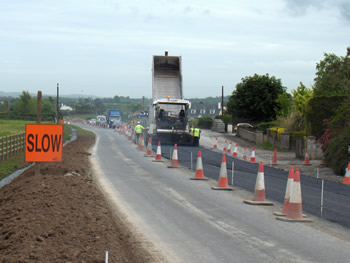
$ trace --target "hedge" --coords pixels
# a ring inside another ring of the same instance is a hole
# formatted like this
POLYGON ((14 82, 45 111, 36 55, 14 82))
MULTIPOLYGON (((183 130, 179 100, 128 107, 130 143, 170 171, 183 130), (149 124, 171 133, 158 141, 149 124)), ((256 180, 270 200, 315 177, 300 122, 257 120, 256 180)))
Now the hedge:
POLYGON ((348 97, 344 96, 331 96, 329 97, 324 96, 320 97, 315 97, 309 100, 306 106, 305 117, 306 134, 315 136, 317 138, 321 137, 324 132, 323 120, 328 119, 334 116, 336 108, 348 97))
POLYGON ((213 119, 210 117, 200 117, 197 122, 198 128, 205 129, 211 129, 211 128, 213 124, 213 119))

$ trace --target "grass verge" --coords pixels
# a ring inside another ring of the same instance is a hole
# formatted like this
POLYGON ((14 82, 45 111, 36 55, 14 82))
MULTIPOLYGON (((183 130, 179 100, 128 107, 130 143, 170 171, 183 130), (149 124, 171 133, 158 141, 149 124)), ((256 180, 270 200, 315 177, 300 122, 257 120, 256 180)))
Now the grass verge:
POLYGON ((24 152, 22 152, 17 155, 9 160, 4 161, 0 166, 0 180, 11 174, 16 171, 29 165, 28 164, 28 163, 24 161, 24 152))
POLYGON ((261 143, 261 147, 266 150, 271 150, 273 151, 276 147, 274 145, 267 141, 265 141, 262 145, 261 143))
POLYGON ((77 130, 77 136, 90 135, 95 134, 92 132, 87 130, 74 125, 70 125, 73 127, 77 130))

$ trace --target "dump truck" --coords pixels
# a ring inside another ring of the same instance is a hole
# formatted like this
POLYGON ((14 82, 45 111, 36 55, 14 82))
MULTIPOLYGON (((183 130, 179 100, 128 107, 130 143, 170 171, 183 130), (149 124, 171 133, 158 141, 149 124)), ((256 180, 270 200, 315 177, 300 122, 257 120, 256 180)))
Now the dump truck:
POLYGON ((120 110, 116 109, 110 109, 108 110, 107 111, 107 123, 110 128, 119 128, 121 125, 121 114, 120 110))
POLYGON ((184 99, 182 76, 182 56, 168 56, 168 52, 166 50, 164 55, 153 55, 152 62, 152 104, 149 111, 149 123, 148 136, 152 136, 152 142, 156 143, 159 141, 163 144, 174 144, 193 145, 194 143, 193 137, 189 128, 187 114, 191 106, 190 101, 184 99))

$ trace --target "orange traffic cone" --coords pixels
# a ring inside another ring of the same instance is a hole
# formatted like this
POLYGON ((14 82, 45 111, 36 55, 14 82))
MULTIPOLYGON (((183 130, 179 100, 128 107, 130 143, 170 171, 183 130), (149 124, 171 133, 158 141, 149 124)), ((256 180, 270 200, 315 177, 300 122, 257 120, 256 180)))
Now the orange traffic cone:
POLYGON ((253 146, 250 160, 251 163, 255 163, 256 162, 255 155, 255 149, 253 146))
POLYGON ((276 165, 277 163, 277 148, 275 148, 274 151, 273 160, 272 161, 272 165, 276 165))
POLYGON ((148 141, 147 150, 145 155, 143 156, 148 157, 152 157, 154 156, 152 151, 152 147, 151 136, 148 141))
POLYGON ((145 149, 144 141, 144 137, 143 136, 139 136, 138 149, 142 151, 146 150, 145 149))
POLYGON ((285 195, 284 200, 284 205, 282 211, 283 212, 275 212, 272 214, 279 216, 286 216, 288 210, 289 204, 290 195, 291 189, 293 185, 294 177, 294 168, 292 165, 290 168, 287 182, 285 195))
POLYGON ((159 140, 158 143, 156 155, 154 160, 151 161, 155 162, 165 162, 162 160, 161 153, 161 145, 159 140))
POLYGON ((196 170, 195 177, 189 178, 192 180, 208 180, 208 178, 204 177, 202 161, 201 152, 202 151, 198 150, 198 155, 197 159, 196 170))
POLYGON ((227 153, 229 153, 230 155, 232 146, 232 141, 230 141, 230 144, 228 146, 227 153))
POLYGON ((233 157, 237 157, 238 145, 237 143, 234 148, 233 155, 233 157))
POLYGON ((308 150, 306 147, 305 154, 305 158, 304 165, 311 165, 309 159, 308 150))
POLYGON ((243 156, 243 160, 247 160, 246 151, 246 146, 244 146, 243 156))
POLYGON ((223 150, 225 153, 227 150, 226 146, 227 144, 227 140, 225 140, 225 142, 223 150))
POLYGON ((253 205, 273 205, 273 203, 265 200, 265 192, 264 173, 263 162, 260 162, 258 174, 257 175, 255 187, 253 200, 244 200, 244 204, 245 203, 253 205))
POLYGON ((216 136, 216 141, 214 145, 213 144, 213 149, 217 149, 218 139, 216 136))
POLYGON ((141 136, 138 137, 137 145, 137 149, 140 150, 141 150, 141 136))
POLYGON ((343 185, 344 184, 350 184, 350 162, 349 162, 346 173, 344 177, 343 185))
POLYGON ((226 157, 224 153, 222 159, 222 160, 219 177, 218 184, 218 186, 216 187, 213 186, 212 189, 217 190, 231 190, 232 192, 233 188, 231 187, 229 187, 228 183, 227 174, 226 157))
POLYGON ((173 150, 171 165, 168 165, 168 168, 179 168, 178 161, 177 145, 176 143, 174 146, 174 152, 173 150))
POLYGON ((301 194, 300 175, 298 167, 295 172, 295 174, 290 194, 288 209, 286 215, 286 217, 278 217, 276 218, 277 220, 293 222, 312 222, 312 220, 307 218, 304 218, 302 212, 302 199, 301 194))

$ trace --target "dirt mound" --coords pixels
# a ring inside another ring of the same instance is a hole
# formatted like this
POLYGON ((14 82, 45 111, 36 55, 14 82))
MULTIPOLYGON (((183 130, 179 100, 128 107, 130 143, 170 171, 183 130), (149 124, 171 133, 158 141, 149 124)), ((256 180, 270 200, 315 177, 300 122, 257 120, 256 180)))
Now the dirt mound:
POLYGON ((95 186, 90 172, 89 155, 88 149, 94 142, 94 136, 85 134, 63 148, 63 163, 40 163, 40 176, 36 176, 33 167, 17 178, 11 183, 0 189, 0 262, 104 262, 105 256, 105 251, 109 251, 109 262, 154 262, 151 255, 141 247, 140 242, 128 231, 126 226, 112 215, 102 195, 95 186))

